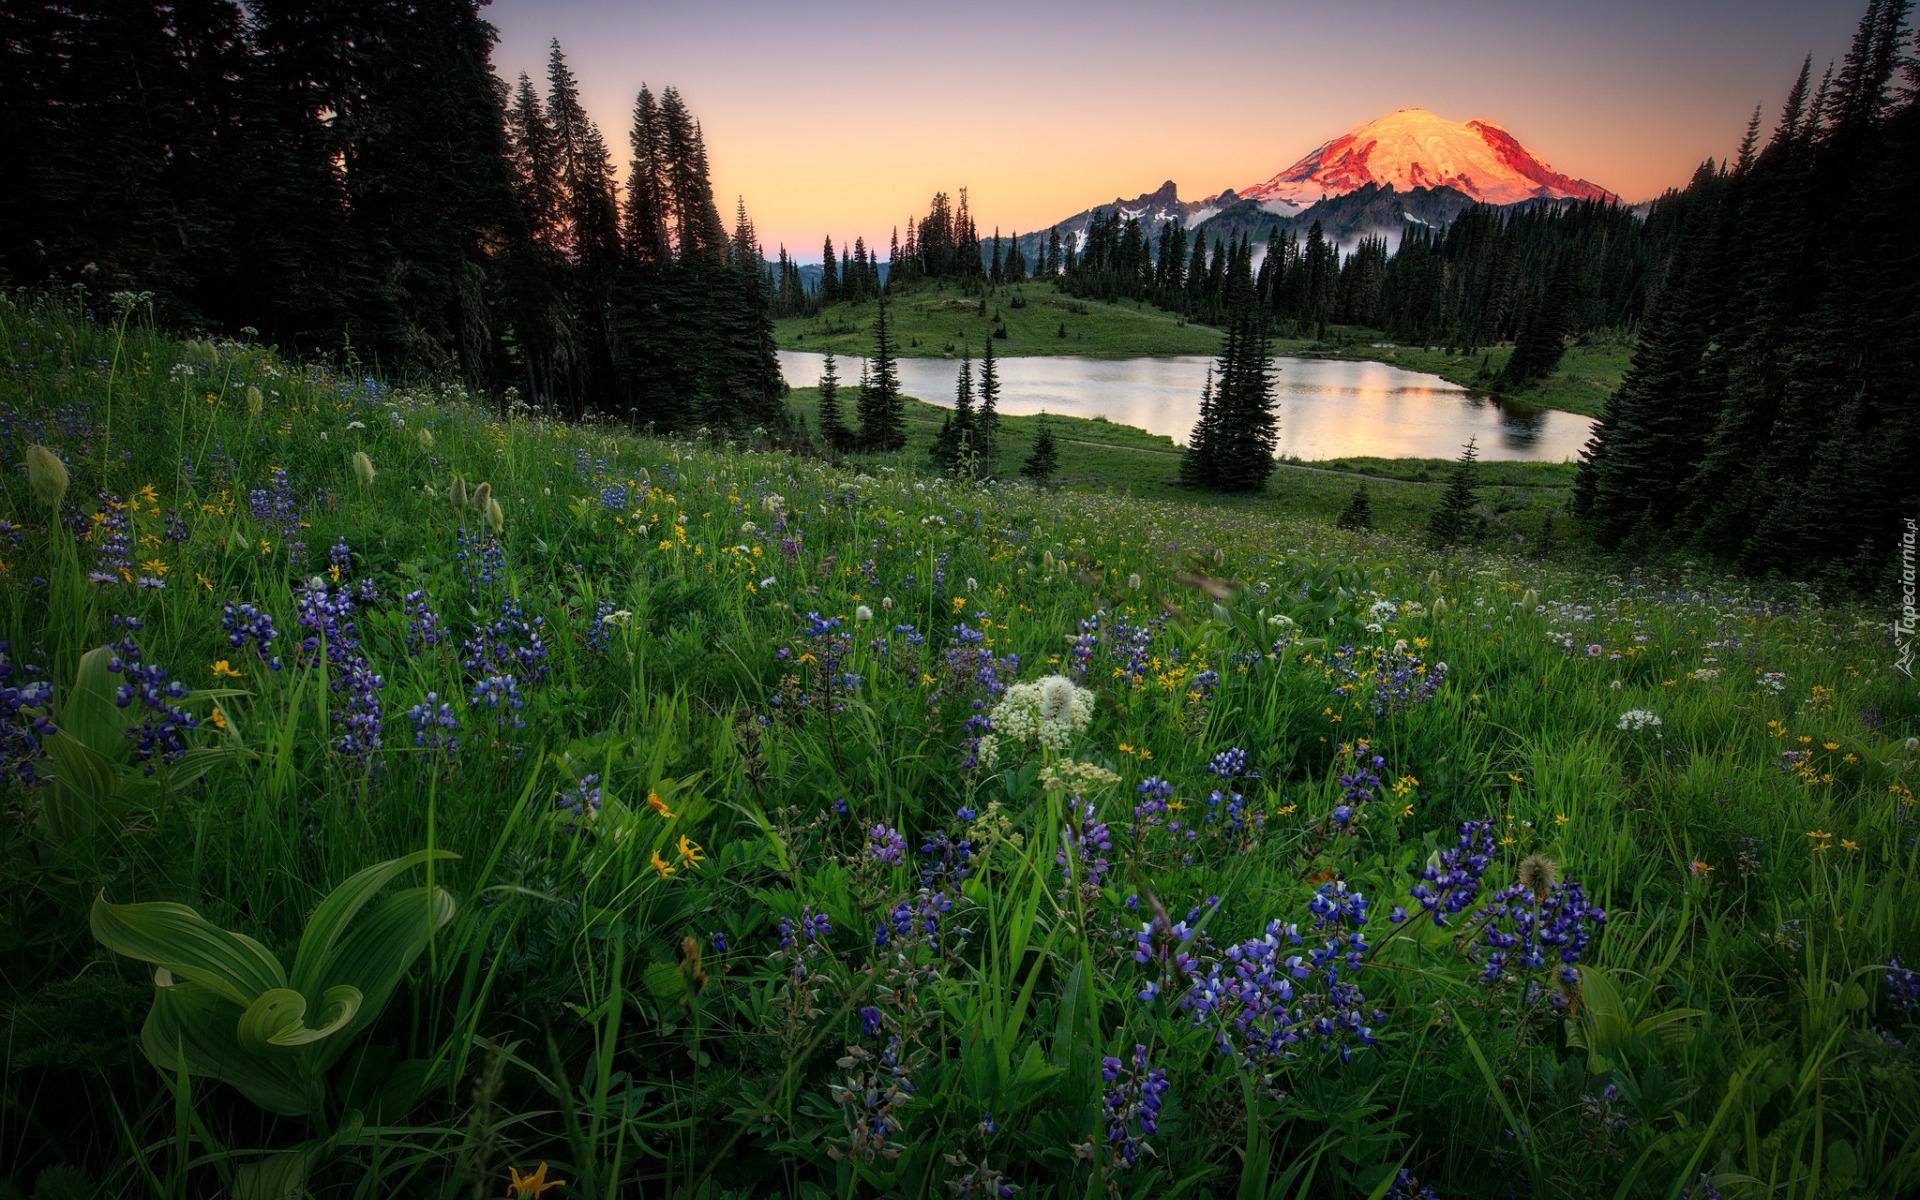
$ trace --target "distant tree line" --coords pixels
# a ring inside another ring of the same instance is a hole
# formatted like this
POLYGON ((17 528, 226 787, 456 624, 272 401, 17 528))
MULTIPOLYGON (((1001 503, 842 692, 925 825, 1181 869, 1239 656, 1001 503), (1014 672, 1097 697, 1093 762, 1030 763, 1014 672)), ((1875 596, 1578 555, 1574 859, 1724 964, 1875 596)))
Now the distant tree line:
POLYGON ((1622 385, 1610 399, 1587 448, 1575 488, 1575 507, 1603 547, 1667 545, 1735 563, 1752 573, 1823 579, 1840 588, 1868 587, 1892 574, 1902 524, 1920 511, 1920 254, 1912 230, 1912 199, 1920 193, 1920 70, 1907 21, 1911 0, 1871 0, 1848 55, 1815 86, 1810 61, 1803 67, 1768 143, 1758 147, 1758 115, 1732 163, 1705 163, 1672 204, 1679 243, 1622 385))
POLYGON ((1150 237, 1138 219, 1110 211, 1096 212, 1078 245, 1067 246, 1061 287, 1076 295, 1100 300, 1139 299, 1211 324, 1225 320, 1232 303, 1229 284, 1238 258, 1253 264, 1253 293, 1278 330, 1321 335, 1329 324, 1363 326, 1409 342, 1441 344, 1463 353, 1519 339, 1530 330, 1555 337, 1610 328, 1629 331, 1639 322, 1674 239, 1676 196, 1657 202, 1646 221, 1609 201, 1547 202, 1505 207, 1474 205, 1441 230, 1409 220, 1396 249, 1380 234, 1364 236, 1344 254, 1316 219, 1302 233, 1292 226, 1274 225, 1260 247, 1250 237, 1216 238, 1168 219, 1150 237))
POLYGON ((555 42, 544 95, 524 76, 510 89, 490 68, 496 36, 476 0, 318 5, 302 0, 214 0, 188 5, 122 1, 91 5, 6 5, 0 12, 0 120, 8 167, 0 198, 0 278, 12 285, 86 284, 92 292, 149 291, 163 320, 258 333, 299 352, 351 351, 390 369, 458 373, 473 387, 498 397, 508 385, 572 413, 592 409, 659 423, 779 421, 785 405, 771 338, 771 287, 743 206, 729 235, 714 204, 700 129, 675 91, 639 93, 634 110, 632 178, 622 197, 607 145, 582 108, 574 78, 555 42))

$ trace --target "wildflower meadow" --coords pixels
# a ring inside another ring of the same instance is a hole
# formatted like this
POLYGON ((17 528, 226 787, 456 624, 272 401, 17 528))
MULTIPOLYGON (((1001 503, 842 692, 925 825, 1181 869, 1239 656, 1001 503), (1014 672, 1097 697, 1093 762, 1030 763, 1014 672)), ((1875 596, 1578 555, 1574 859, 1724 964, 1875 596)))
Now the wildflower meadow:
POLYGON ((1702 574, 1620 576, 1577 558, 1449 552, 1256 507, 935 477, 919 455, 827 460, 762 427, 666 434, 552 416, 349 362, 294 362, 256 344, 165 337, 136 296, 0 301, 0 533, 5 1017, 0 1196, 62 1197, 1237 1197, 1891 1197, 1920 1191, 1920 700, 1894 664, 1882 613, 1702 574))

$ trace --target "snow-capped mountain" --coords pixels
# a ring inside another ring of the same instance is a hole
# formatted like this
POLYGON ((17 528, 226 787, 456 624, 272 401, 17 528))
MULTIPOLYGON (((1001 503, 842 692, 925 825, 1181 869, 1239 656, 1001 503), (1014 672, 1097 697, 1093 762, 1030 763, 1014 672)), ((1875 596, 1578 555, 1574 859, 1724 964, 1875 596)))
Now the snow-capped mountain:
MULTIPOLYGON (((1498 124, 1482 120, 1452 122, 1419 107, 1393 111, 1326 143, 1265 182, 1191 201, 1181 200, 1173 180, 1130 201, 1123 198, 1075 214, 1056 225, 1062 238, 1083 236, 1094 214, 1115 212, 1138 220, 1150 238, 1166 220, 1176 220, 1210 238, 1258 234, 1275 226, 1305 229, 1318 220, 1326 236, 1348 249, 1363 236, 1382 236, 1394 247, 1409 224, 1444 226, 1473 203, 1505 205, 1564 199, 1618 200, 1612 192, 1591 182, 1554 171, 1498 124)), ((1018 243, 1031 264, 1045 245, 1048 230, 1023 232, 1018 243)))
POLYGON ((1555 172, 1497 123, 1480 120, 1454 123, 1421 108, 1399 109, 1327 142, 1266 182, 1238 190, 1238 196, 1271 206, 1290 205, 1296 211, 1323 198, 1347 194, 1367 184, 1390 184, 1403 194, 1415 188, 1449 187, 1481 202, 1500 205, 1539 199, 1612 199, 1614 194, 1596 184, 1555 172))

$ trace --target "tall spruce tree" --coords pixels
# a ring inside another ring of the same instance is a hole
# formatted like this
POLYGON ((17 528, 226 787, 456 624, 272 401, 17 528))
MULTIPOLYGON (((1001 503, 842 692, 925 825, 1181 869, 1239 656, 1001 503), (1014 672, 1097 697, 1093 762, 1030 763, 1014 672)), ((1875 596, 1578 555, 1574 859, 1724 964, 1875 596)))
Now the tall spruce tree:
POLYGON ((873 452, 890 452, 902 449, 906 442, 904 404, 900 393, 895 350, 889 326, 887 301, 881 296, 874 325, 874 352, 869 363, 870 374, 863 384, 859 400, 862 448, 873 452))
POLYGON ((1477 449, 1476 439, 1470 439, 1459 458, 1436 507, 1430 515, 1427 532, 1428 544, 1436 548, 1447 548, 1476 535, 1479 523, 1474 510, 1475 500, 1477 449))
POLYGON ((836 371, 835 356, 829 351, 824 357, 822 374, 818 383, 818 417, 822 441, 830 448, 837 450, 845 449, 852 440, 839 408, 839 381, 836 371))
POLYGON ((999 430, 998 398, 1001 390, 992 342, 990 337, 984 346, 978 385, 979 405, 969 432, 972 449, 989 468, 997 449, 999 430))
POLYGON ((1042 484, 1049 483, 1058 469, 1059 454, 1050 425, 1043 417, 1039 423, 1039 429, 1030 452, 1022 467, 1022 474, 1042 484))

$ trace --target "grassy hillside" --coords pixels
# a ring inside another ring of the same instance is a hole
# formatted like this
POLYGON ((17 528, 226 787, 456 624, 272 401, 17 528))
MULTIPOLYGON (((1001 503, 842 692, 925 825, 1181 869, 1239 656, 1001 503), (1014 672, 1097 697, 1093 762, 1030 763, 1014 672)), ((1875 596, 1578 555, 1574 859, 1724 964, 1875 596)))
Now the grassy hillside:
MULTIPOLYGON (((1015 286, 991 289, 987 296, 929 284, 905 290, 890 299, 889 311, 902 356, 937 357, 969 347, 976 356, 999 323, 1007 329, 1007 337, 993 339, 996 355, 1080 355, 1103 357, 1154 355, 1208 355, 1218 353, 1221 338, 1217 330, 1188 324, 1183 317, 1147 305, 1086 301, 1062 294, 1052 283, 1031 282, 1015 286)), ((828 305, 818 317, 785 319, 776 324, 776 340, 780 348, 863 355, 872 351, 871 329, 877 305, 869 303, 828 305)))
MULTIPOLYGON (((1005 479, 1018 478, 1043 420, 1052 428, 1061 457, 1055 484, 1074 491, 1108 493, 1329 520, 1344 508, 1362 479, 1368 484, 1376 528, 1419 536, 1454 464, 1446 460, 1355 458, 1316 462, 1282 460, 1263 493, 1235 498, 1199 495, 1176 482, 1181 448, 1170 438, 1105 420, 1050 416, 1002 417, 1001 443, 991 463, 982 464, 982 474, 1005 479)), ((1494 462, 1479 464, 1482 509, 1499 533, 1535 551, 1550 519, 1556 536, 1564 538, 1574 526, 1563 508, 1573 469, 1569 464, 1494 462)), ((929 470, 928 452, 949 409, 910 399, 906 408, 909 445, 905 451, 881 460, 909 470, 929 470)), ((799 388, 792 391, 788 402, 810 429, 818 429, 817 388, 799 388)))
POLYGON ((1117 486, 962 485, 917 470, 918 453, 834 463, 759 436, 650 438, 493 408, 451 386, 395 383, 0 299, 0 499, 0 949, 0 1195, 12 1197, 771 1197, 1100 1197, 1611 1196, 1914 1195, 1920 1122, 1920 856, 1915 847, 1920 696, 1890 665, 1883 614, 1564 556, 1432 552, 1398 533, 1344 534, 1314 515, 1305 470, 1285 472, 1273 495, 1220 503, 1154 489, 1143 434, 1061 421, 1069 469, 1117 486))

